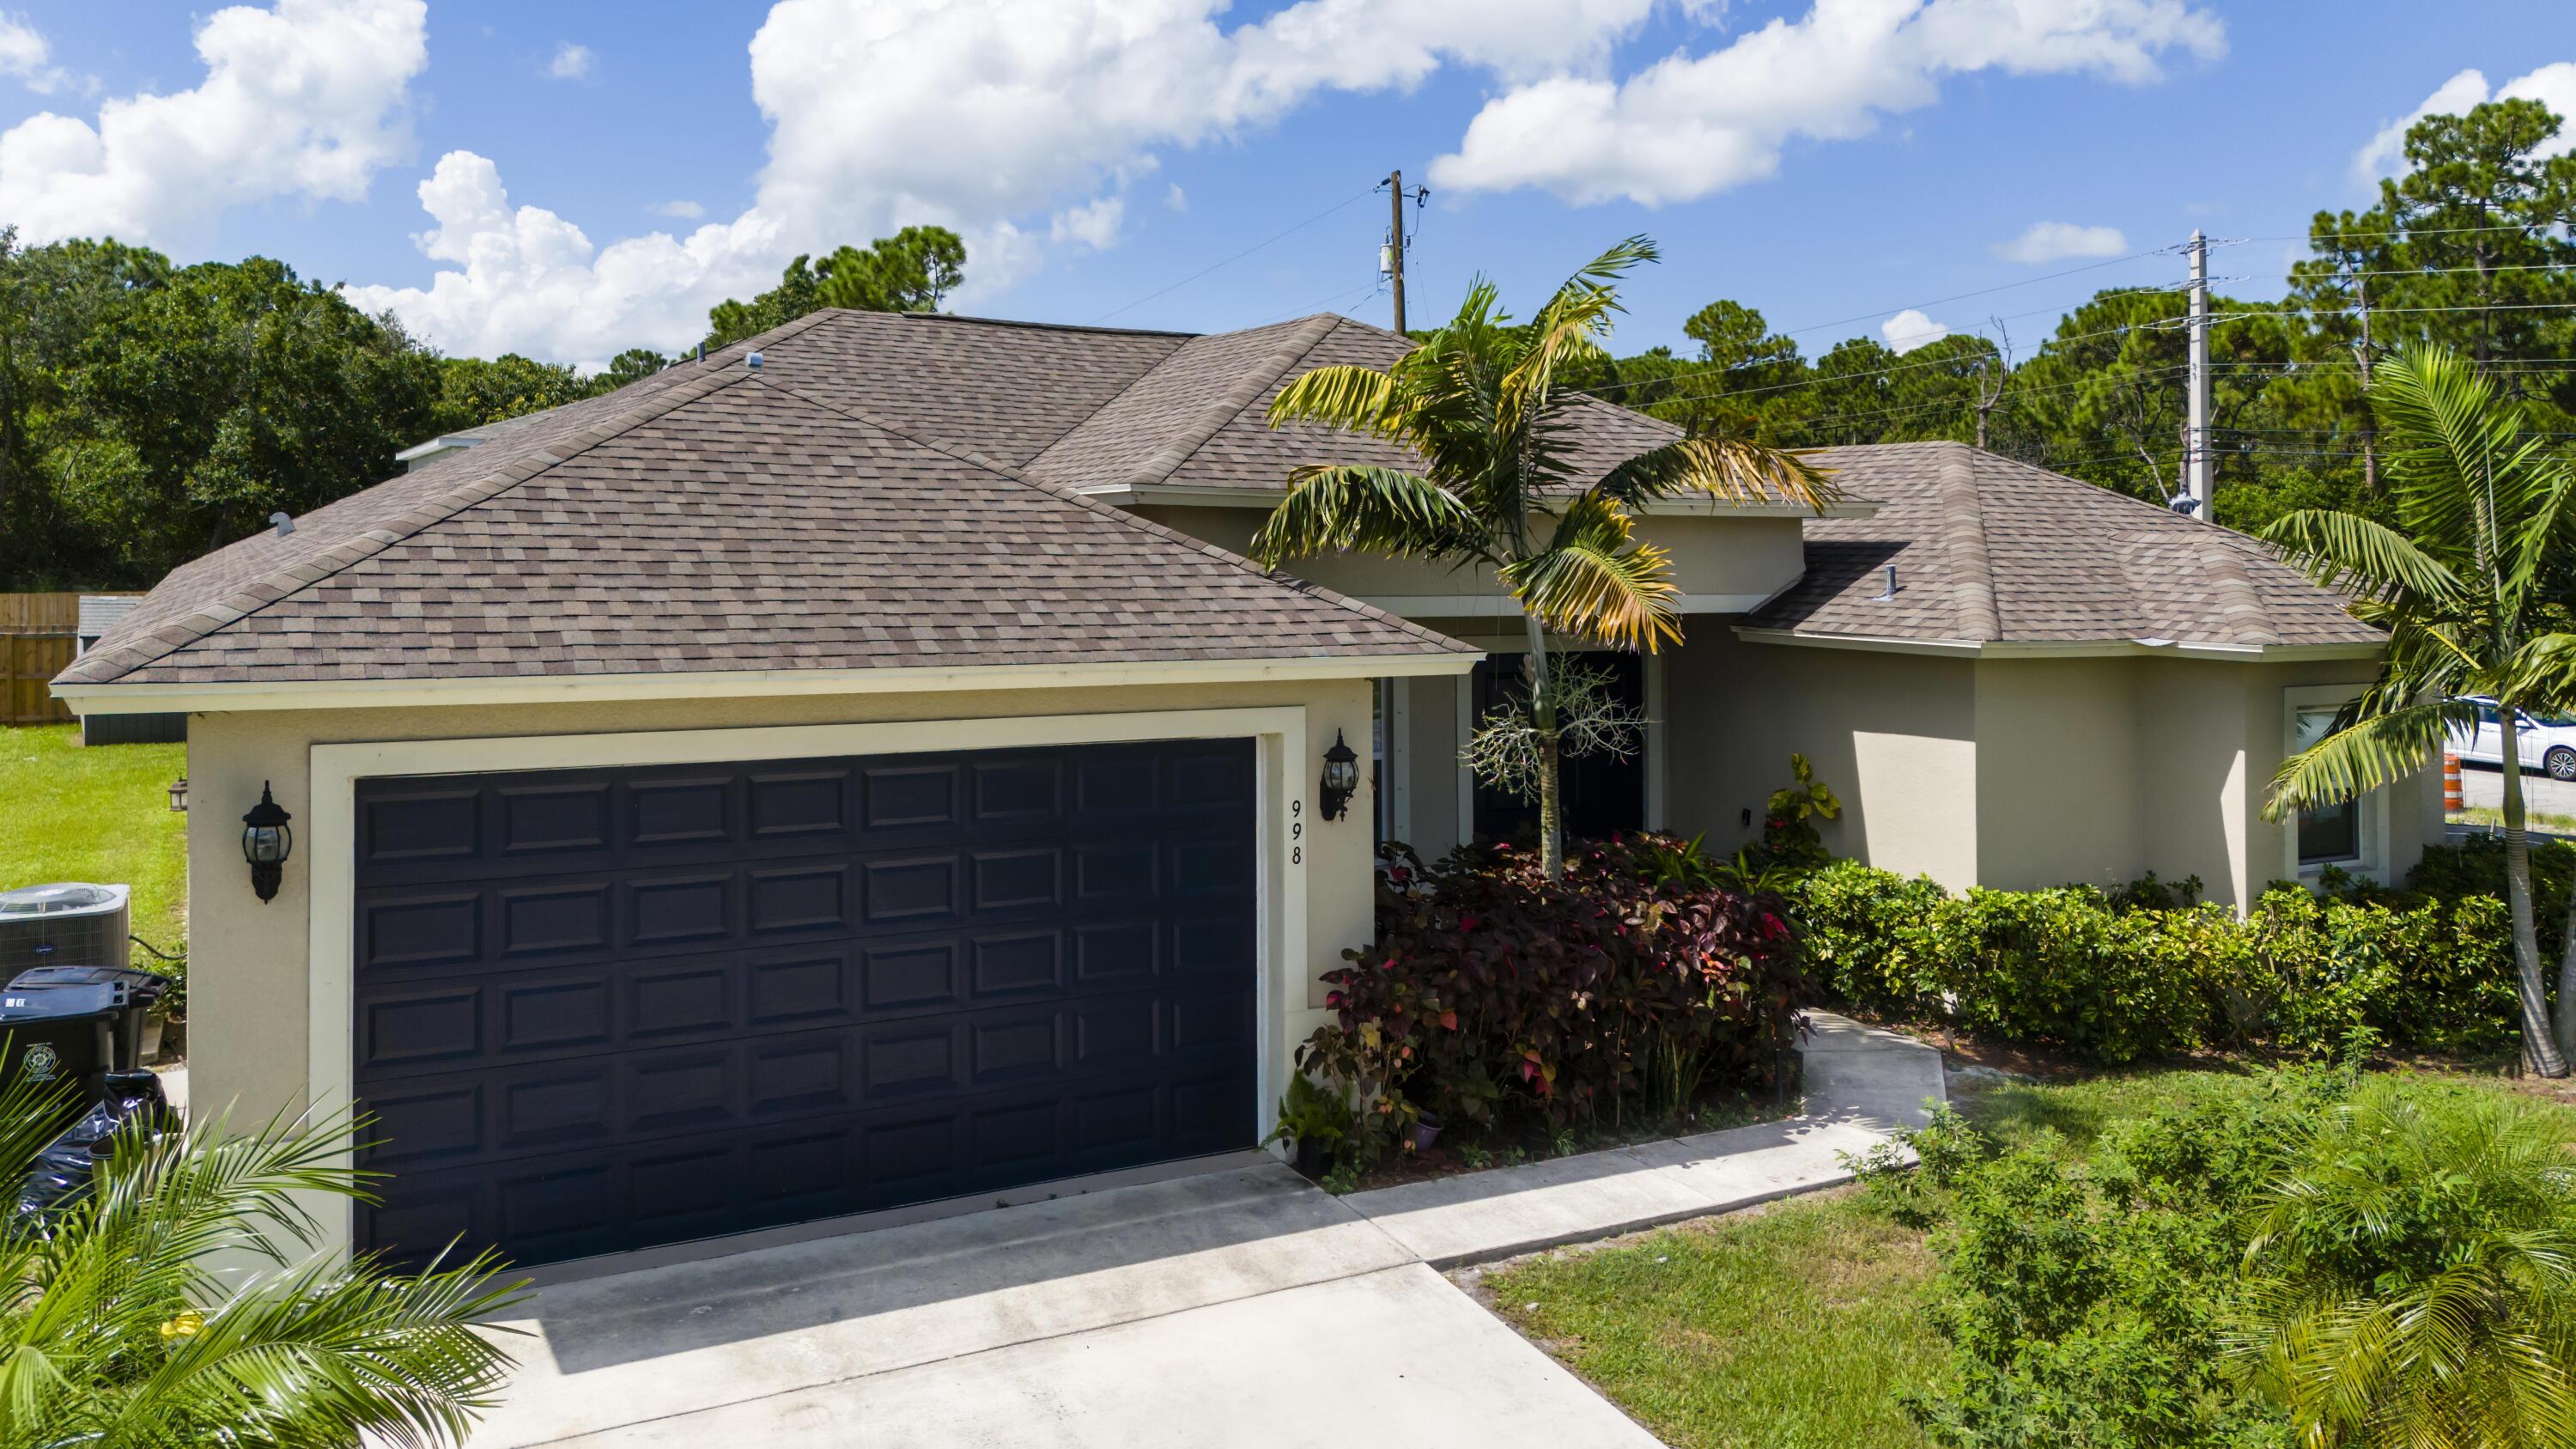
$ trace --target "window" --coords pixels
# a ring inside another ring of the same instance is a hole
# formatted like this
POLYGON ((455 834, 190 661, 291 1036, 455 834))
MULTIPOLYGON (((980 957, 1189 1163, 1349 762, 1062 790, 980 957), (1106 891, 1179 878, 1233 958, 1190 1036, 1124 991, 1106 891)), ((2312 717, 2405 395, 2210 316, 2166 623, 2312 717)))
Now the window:
MULTIPOLYGON (((2296 822, 2298 861, 2302 867, 2359 861, 2362 853, 2361 804, 2358 798, 2338 804, 2300 812, 2296 822)), ((2296 712, 2292 750, 2305 750, 2328 736, 2337 712, 2336 707, 2301 707, 2296 712)))

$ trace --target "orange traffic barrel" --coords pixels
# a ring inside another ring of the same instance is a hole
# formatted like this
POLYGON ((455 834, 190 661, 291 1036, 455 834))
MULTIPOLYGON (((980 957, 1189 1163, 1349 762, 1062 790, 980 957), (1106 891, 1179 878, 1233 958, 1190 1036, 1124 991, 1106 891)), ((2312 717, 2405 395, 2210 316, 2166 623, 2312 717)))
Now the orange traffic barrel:
POLYGON ((2445 807, 2447 811, 2458 811, 2465 808, 2461 758, 2456 753, 2446 752, 2444 756, 2444 789, 2445 807))

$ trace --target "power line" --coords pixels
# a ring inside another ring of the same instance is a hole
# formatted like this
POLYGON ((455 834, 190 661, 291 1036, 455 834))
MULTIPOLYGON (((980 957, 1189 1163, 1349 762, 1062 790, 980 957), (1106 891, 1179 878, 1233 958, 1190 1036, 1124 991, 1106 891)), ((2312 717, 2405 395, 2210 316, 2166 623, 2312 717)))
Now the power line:
POLYGON ((1376 189, 1372 186, 1269 237, 1164 287, 1091 319, 1087 325, 1095 325, 1165 295, 1245 258, 1374 194, 1376 189))
POLYGON ((2173 252, 2175 248, 2167 247, 1959 294, 1795 329, 1787 329, 1774 334, 1785 337, 1794 337, 1835 327, 1893 316, 1906 310, 1918 310, 2101 269, 2173 252))
MULTIPOLYGON (((2350 239, 2362 239, 2486 233, 2504 231, 2524 232, 2549 230, 2558 223, 2505 223, 2463 227, 2437 228, 2406 228, 2395 230, 2371 232, 2331 233, 2330 235, 2350 239)), ((2259 241, 2315 241, 2318 235, 2314 231, 2299 234, 2240 237, 2210 240, 2209 246, 2230 246, 2259 241)))

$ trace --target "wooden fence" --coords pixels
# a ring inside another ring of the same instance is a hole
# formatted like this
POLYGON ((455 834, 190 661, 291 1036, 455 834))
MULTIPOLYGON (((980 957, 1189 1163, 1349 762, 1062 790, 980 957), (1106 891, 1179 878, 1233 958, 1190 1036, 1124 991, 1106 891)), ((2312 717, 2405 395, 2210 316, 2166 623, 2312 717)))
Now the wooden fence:
POLYGON ((78 652, 79 593, 39 593, 35 594, 0 594, 0 657, 6 673, 0 675, 0 724, 13 726, 67 722, 74 718, 69 708, 51 696, 48 682, 70 664, 78 652))

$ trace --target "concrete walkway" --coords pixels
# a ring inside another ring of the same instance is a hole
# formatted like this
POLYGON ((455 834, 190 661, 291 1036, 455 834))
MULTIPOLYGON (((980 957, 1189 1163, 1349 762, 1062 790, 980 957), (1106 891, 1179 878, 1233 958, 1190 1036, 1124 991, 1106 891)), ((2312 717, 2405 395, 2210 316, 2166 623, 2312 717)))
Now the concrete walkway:
POLYGON ((504 1402, 472 1439, 475 1447, 754 1444, 773 1449, 847 1445, 1306 1445, 1365 1426, 1370 1442, 1651 1446, 1656 1442, 1597 1394, 1442 1279, 1436 1269, 1701 1215, 1848 1180, 1837 1153, 1866 1151, 1942 1096, 1939 1056, 1928 1047, 1822 1015, 1806 1049, 1807 1117, 1333 1199, 1275 1163, 550 1286, 539 1291, 510 1346, 522 1363, 504 1402))
POLYGON ((1806 1113, 1791 1119, 1353 1194, 1342 1200, 1426 1263, 1447 1269, 1731 1210, 1852 1180, 1846 1162, 1929 1120, 1926 1103, 1946 1100, 1940 1053, 1928 1045, 1826 1013, 1813 1012, 1803 1053, 1806 1113))

